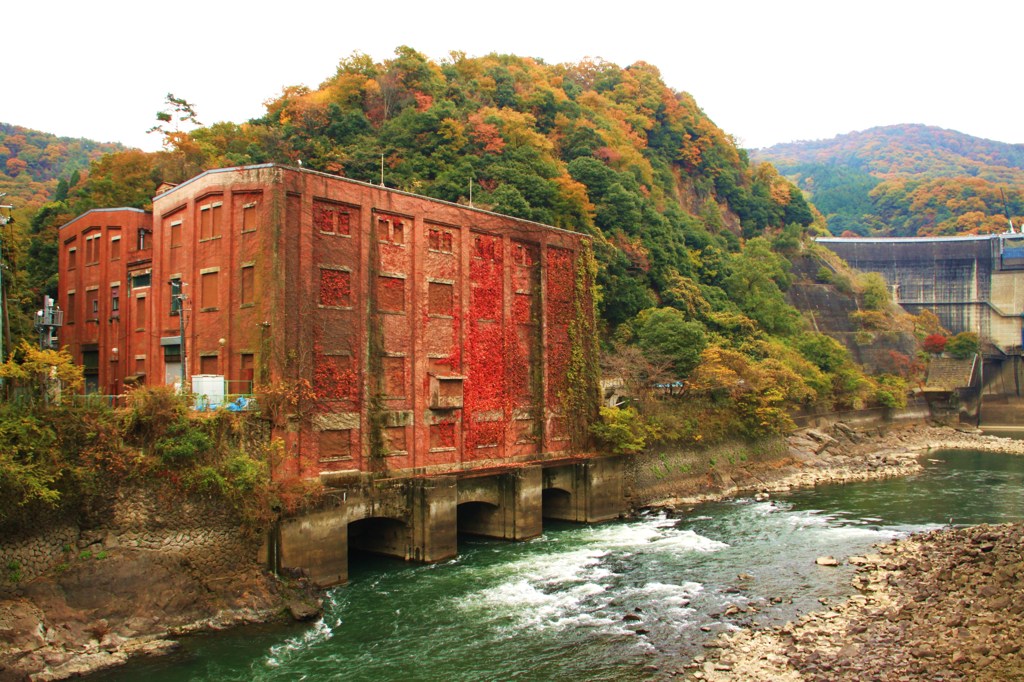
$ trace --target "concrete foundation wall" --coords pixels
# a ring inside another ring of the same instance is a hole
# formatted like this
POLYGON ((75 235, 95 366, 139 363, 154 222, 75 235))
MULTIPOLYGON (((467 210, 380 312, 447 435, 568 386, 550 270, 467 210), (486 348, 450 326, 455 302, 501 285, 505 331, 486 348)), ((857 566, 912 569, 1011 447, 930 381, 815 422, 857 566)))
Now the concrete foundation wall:
POLYGON ((615 518, 623 512, 623 464, 621 458, 598 458, 547 468, 528 466, 497 473, 458 480, 453 476, 353 482, 331 493, 319 509, 282 521, 270 541, 267 553, 271 563, 283 570, 305 572, 317 585, 326 586, 347 582, 349 549, 359 549, 419 562, 440 562, 457 555, 457 536, 459 532, 510 540, 526 540, 542 533, 542 517, 578 522, 596 522, 615 518))

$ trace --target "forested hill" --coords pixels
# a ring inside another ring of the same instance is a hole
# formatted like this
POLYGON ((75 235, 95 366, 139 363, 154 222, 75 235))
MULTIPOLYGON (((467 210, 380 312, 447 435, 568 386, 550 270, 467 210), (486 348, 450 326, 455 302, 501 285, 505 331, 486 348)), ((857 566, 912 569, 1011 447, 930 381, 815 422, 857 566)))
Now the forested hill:
MULTIPOLYGON (((164 125, 164 152, 130 150, 104 156, 33 218, 24 286, 35 295, 54 285, 56 228, 70 217, 96 206, 148 206, 159 182, 180 182, 208 168, 277 161, 375 183, 382 181, 390 187, 475 206, 583 232, 593 237, 606 372, 630 385, 644 413, 614 412, 606 435, 616 451, 631 451, 646 435, 668 441, 707 442, 740 434, 755 436, 787 428, 791 408, 815 405, 842 407, 902 399, 903 378, 878 383, 861 373, 840 343, 812 331, 784 296, 793 279, 789 257, 815 250, 806 238, 825 227, 800 190, 769 164, 755 164, 705 114, 690 95, 667 87, 655 66, 641 62, 625 67, 597 60, 552 65, 536 59, 494 54, 474 59, 457 52, 437 62, 408 47, 398 47, 393 58, 379 63, 359 53, 341 61, 335 73, 317 88, 286 87, 258 120, 179 130, 176 124, 201 118, 202 105, 169 94, 157 126, 164 125), (648 396, 656 385, 684 387, 684 400, 668 405, 648 396)), ((882 284, 870 302, 872 320, 890 329, 882 284)))
POLYGON ((71 177, 73 172, 87 169, 90 163, 105 154, 123 150, 125 146, 115 143, 100 143, 87 139, 63 137, 6 123, 0 123, 0 192, 8 192, 6 203, 12 202, 21 207, 37 207, 53 198, 60 177, 71 177))
POLYGON ((752 159, 769 161, 811 195, 816 206, 828 216, 830 230, 834 235, 849 231, 860 235, 901 236, 999 232, 1008 227, 1000 188, 1007 197, 1010 212, 1017 225, 1024 214, 1024 144, 1008 144, 965 135, 955 131, 924 125, 899 125, 874 128, 825 140, 789 143, 751 152, 752 159))

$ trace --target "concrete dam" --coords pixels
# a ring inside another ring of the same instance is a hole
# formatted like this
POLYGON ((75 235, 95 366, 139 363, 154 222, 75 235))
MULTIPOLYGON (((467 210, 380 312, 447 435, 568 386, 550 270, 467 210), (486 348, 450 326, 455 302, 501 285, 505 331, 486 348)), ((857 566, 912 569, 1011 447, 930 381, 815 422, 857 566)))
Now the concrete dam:
POLYGON ((835 252, 857 270, 879 273, 887 280, 895 302, 915 315, 925 308, 934 312, 952 333, 974 331, 1004 353, 1020 355, 1022 345, 1022 322, 1024 318, 1024 234, 1008 234, 923 238, 821 238, 816 241, 835 252))
POLYGON ((983 359, 981 377, 987 419, 997 419, 1009 423, 1019 423, 1017 399, 1021 396, 1022 373, 1021 360, 1024 343, 1024 234, 1005 233, 992 235, 921 238, 820 238, 816 241, 839 255, 857 270, 882 274, 888 284, 894 301, 912 314, 931 309, 951 333, 976 332, 982 341, 983 359))

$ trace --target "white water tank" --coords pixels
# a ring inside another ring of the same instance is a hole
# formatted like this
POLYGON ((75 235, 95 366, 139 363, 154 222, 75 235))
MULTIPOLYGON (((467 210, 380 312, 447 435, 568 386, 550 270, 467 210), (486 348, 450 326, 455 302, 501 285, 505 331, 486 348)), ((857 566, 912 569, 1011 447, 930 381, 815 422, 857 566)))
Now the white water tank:
POLYGON ((195 397, 195 409, 199 410, 210 409, 215 409, 224 403, 225 395, 225 383, 223 375, 200 374, 192 376, 191 381, 192 392, 195 397))

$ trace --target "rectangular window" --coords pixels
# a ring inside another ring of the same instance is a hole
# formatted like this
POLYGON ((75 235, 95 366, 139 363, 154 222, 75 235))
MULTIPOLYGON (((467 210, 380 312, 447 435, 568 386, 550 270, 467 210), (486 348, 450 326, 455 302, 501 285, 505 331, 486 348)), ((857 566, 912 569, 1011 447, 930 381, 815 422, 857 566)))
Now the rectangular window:
POLYGON ((255 284, 255 267, 252 265, 242 266, 241 273, 241 305, 254 304, 255 284))
POLYGON ((86 237, 85 242, 85 255, 86 265, 94 265, 99 263, 100 255, 99 241, 101 237, 99 233, 86 237))
POLYGON ((132 289, 147 287, 151 286, 151 273, 147 272, 143 273, 139 273, 131 275, 131 283, 132 289))
POLYGON ((382 358, 383 382, 382 388, 385 395, 390 398, 405 398, 407 393, 406 368, 406 357, 400 357, 388 356, 382 358))
POLYGON ((98 320, 99 316, 98 301, 98 290, 94 289, 86 292, 86 300, 87 318, 90 320, 98 320))
POLYGON ((117 236, 111 238, 110 247, 110 260, 120 260, 120 253, 121 237, 117 236))
POLYGON ((200 374, 209 374, 214 375, 218 374, 218 357, 215 355, 212 356, 208 355, 204 355, 200 357, 200 374))
POLYGON ((381 275, 377 277, 378 310, 384 312, 398 312, 400 313, 405 311, 405 279, 397 277, 381 275))
POLYGON ((319 461, 324 462, 351 460, 351 429, 341 429, 339 430, 325 430, 319 432, 318 442, 319 461))
POLYGON ((456 446, 455 424, 451 422, 441 422, 443 423, 431 424, 429 427, 430 450, 445 450, 454 449, 456 446))
POLYGON ((70 248, 68 252, 68 269, 75 269, 77 266, 77 248, 70 248))
POLYGON ((119 286, 112 286, 110 291, 111 293, 111 319, 120 318, 119 297, 119 286))
POLYGON ((428 231, 428 248, 431 250, 449 254, 453 253, 453 234, 447 230, 436 228, 430 228, 428 231))
POLYGON ((222 212, 223 206, 222 202, 218 202, 200 207, 200 240, 212 239, 221 235, 222 212))
POLYGON ((445 283, 433 282, 428 282, 428 314, 432 315, 447 316, 451 316, 453 312, 453 285, 445 283))
POLYGON ((65 324, 74 324, 76 315, 76 297, 75 292, 68 292, 67 297, 67 308, 65 314, 65 324))
POLYGON ((146 296, 136 297, 135 316, 135 327, 137 331, 141 331, 145 329, 146 323, 146 296))
POLYGON ((182 304, 181 295, 182 297, 182 283, 180 278, 175 278, 170 280, 170 315, 179 315, 181 310, 182 304))
POLYGON ((175 221, 170 224, 169 228, 170 248, 178 248, 182 246, 182 221, 175 221))
POLYGON ((255 231, 257 226, 257 202, 251 202, 243 205, 242 210, 241 228, 243 232, 255 231))
POLYGON ((321 306, 346 307, 351 306, 351 273, 346 271, 323 268, 320 271, 320 293, 319 300, 321 306))
POLYGON ((321 200, 315 200, 313 204, 313 222, 315 229, 322 233, 342 235, 351 235, 352 216, 350 209, 344 206, 321 200))
POLYGON ((380 241, 397 245, 403 245, 405 242, 405 222, 400 219, 392 217, 378 217, 378 237, 380 241))
POLYGON ((202 310, 215 309, 219 306, 219 271, 203 273, 201 276, 201 289, 200 306, 202 310))
POLYGON ((254 362, 254 354, 250 353, 242 353, 240 356, 240 364, 241 380, 249 383, 248 391, 251 391, 254 378, 255 363, 254 362))
POLYGON ((388 427, 384 429, 387 448, 389 453, 402 453, 407 452, 406 429, 403 425, 399 427, 388 427))

